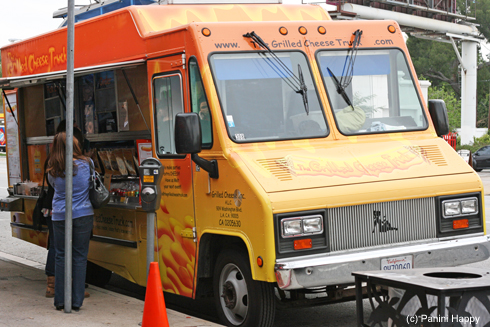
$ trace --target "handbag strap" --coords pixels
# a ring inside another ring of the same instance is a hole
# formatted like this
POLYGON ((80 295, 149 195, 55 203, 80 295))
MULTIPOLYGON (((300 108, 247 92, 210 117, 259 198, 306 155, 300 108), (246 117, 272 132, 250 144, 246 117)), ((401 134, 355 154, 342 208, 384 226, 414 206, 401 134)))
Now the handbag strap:
POLYGON ((91 158, 88 159, 90 160, 89 162, 90 172, 92 176, 94 173, 94 166, 93 162, 91 158))
POLYGON ((45 181, 46 173, 45 171, 43 175, 42 190, 44 190, 45 181))
POLYGON ((45 163, 45 167, 43 175, 43 179, 42 186, 41 190, 40 195, 44 193, 45 179, 47 174, 46 171, 46 165, 45 163))
POLYGON ((95 188, 96 173, 93 162, 91 158, 89 158, 90 176, 90 182, 89 189, 95 188))

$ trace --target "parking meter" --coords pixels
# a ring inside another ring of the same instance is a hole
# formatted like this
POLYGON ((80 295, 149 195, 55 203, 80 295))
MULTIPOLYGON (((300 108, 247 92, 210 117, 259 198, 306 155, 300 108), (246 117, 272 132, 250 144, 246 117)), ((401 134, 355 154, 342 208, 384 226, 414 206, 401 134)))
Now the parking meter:
POLYGON ((154 258, 155 228, 155 212, 160 204, 161 192, 160 183, 163 176, 163 168, 160 162, 154 158, 147 158, 140 163, 139 172, 141 183, 141 193, 140 191, 142 208, 147 212, 147 276, 149 272, 150 264, 154 258))
POLYGON ((141 180, 141 201, 143 210, 149 212, 153 212, 157 210, 160 204, 161 191, 160 187, 160 183, 163 176, 163 167, 157 159, 153 158, 144 159, 139 167, 139 172, 141 180))

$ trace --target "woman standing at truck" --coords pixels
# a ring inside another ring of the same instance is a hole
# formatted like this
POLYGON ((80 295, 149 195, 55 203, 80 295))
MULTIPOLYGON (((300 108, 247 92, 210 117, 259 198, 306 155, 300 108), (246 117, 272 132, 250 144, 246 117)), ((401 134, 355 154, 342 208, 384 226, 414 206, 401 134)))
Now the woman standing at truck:
MULTIPOLYGON (((54 190, 52 186, 49 182, 49 178, 47 176, 47 169, 50 156, 49 153, 44 166, 45 177, 48 185, 48 192, 43 204, 43 213, 45 217, 49 232, 48 243, 48 251, 45 268, 45 273, 47 276, 47 280, 46 297, 51 298, 55 297, 55 257, 54 234, 52 222, 51 218, 52 204, 54 194, 54 190)), ((83 149, 85 156, 90 151, 88 146, 86 146, 85 139, 81 130, 74 124, 73 129, 73 135, 79 143, 84 145, 83 149)), ((58 126, 56 133, 66 132, 66 120, 62 120, 58 126)), ((85 299, 91 295, 86 290, 84 295, 85 299)))
MULTIPOLYGON (((73 292, 72 299, 72 309, 77 312, 82 305, 84 299, 87 259, 90 236, 93 225, 93 208, 89 199, 90 165, 90 159, 82 154, 81 146, 76 138, 73 138, 73 179, 72 210, 73 226, 72 249, 72 269, 73 275, 72 288, 73 292)), ((53 145, 53 149, 49 159, 47 171, 49 180, 55 191, 52 206, 52 218, 54 233, 54 242, 56 251, 55 280, 55 293, 54 304, 57 310, 64 309, 65 250, 65 159, 66 133, 62 132, 55 135, 53 145)))

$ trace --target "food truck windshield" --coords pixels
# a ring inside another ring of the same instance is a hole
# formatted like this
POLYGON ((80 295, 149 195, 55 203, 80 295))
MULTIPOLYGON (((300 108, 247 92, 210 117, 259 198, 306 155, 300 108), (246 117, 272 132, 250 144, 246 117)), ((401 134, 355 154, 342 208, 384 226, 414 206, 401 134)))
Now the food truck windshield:
POLYGON ((263 52, 239 53, 217 53, 210 56, 210 64, 221 105, 230 138, 236 142, 247 142, 324 137, 329 133, 328 126, 318 96, 317 88, 313 81, 310 68, 304 53, 296 51, 271 53, 263 52), (302 93, 301 89, 302 85, 306 87, 306 92, 302 93))
POLYGON ((349 75, 346 67, 350 59, 350 54, 348 50, 336 51, 319 51, 316 56, 331 106, 339 129, 344 135, 381 133, 386 132, 398 132, 412 130, 424 130, 428 128, 427 119, 405 56, 400 49, 385 49, 381 50, 365 49, 359 49, 349 75))

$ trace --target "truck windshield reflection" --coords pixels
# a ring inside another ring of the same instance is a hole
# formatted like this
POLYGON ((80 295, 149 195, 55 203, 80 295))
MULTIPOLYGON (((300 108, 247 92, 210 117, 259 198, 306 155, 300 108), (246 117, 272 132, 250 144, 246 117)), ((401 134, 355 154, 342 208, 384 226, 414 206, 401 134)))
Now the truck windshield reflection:
POLYGON ((237 142, 248 142, 319 137, 324 137, 329 133, 325 117, 319 101, 316 87, 311 76, 311 72, 304 54, 300 52, 275 52, 275 54, 285 66, 277 64, 269 52, 261 53, 247 53, 215 54, 211 56, 210 62, 224 116, 231 139, 237 142), (299 75, 303 76, 308 102, 308 113, 305 109, 304 96, 290 86, 299 75))
POLYGON ((333 77, 341 78, 348 51, 322 51, 317 54, 317 59, 330 102, 339 130, 345 135, 360 134, 367 134, 387 132, 398 132, 410 130, 422 130, 428 128, 427 120, 413 79, 410 73, 405 57, 399 49, 373 50, 360 50, 353 65, 351 83, 343 89, 345 96, 337 92, 338 86, 333 77), (351 100, 352 104, 347 102, 346 98, 351 100))

